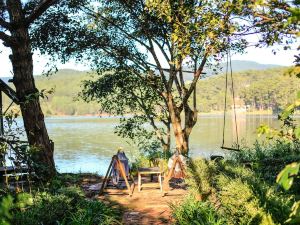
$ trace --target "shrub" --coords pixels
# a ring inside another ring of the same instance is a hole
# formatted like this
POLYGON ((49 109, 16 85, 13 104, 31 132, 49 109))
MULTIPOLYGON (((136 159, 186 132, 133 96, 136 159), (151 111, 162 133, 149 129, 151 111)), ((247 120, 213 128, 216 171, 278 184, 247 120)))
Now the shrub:
POLYGON ((84 200, 86 201, 81 201, 78 206, 78 210, 74 213, 72 213, 70 217, 70 221, 69 225, 87 225, 102 224, 104 225, 119 224, 116 219, 114 213, 114 211, 106 206, 101 202, 95 201, 88 201, 84 200))
MULTIPOLYGON (((238 162, 229 160, 216 162, 198 159, 192 161, 189 169, 187 181, 190 189, 190 193, 201 197, 202 203, 191 202, 182 204, 180 209, 173 209, 175 213, 191 210, 187 207, 195 207, 195 205, 204 203, 213 206, 218 209, 217 214, 222 217, 224 224, 240 225, 247 224, 255 225, 268 224, 282 224, 288 218, 293 197, 288 197, 276 188, 275 183, 266 182, 263 178, 262 170, 258 168, 256 170, 249 168, 238 162), (191 204, 191 206, 184 205, 191 204)), ((190 222, 197 218, 197 214, 189 213, 189 218, 190 222)))
POLYGON ((274 184, 276 179, 277 174, 284 168, 286 164, 296 161, 300 161, 300 146, 299 142, 286 142, 277 140, 277 141, 270 143, 264 143, 264 144, 256 142, 252 148, 244 148, 239 152, 235 152, 231 154, 231 159, 232 159, 239 164, 247 162, 256 173, 258 175, 262 177, 265 181, 271 183, 269 184, 274 184))
POLYGON ((46 225, 51 225, 58 224, 58 222, 63 222, 68 216, 73 207, 74 207, 72 203, 73 199, 69 198, 64 195, 51 195, 48 193, 43 192, 38 194, 34 196, 34 201, 32 206, 28 206, 25 210, 21 211, 16 211, 14 215, 14 223, 12 224, 19 225, 37 225, 41 224, 46 225))
POLYGON ((115 209, 111 209, 102 202, 98 201, 87 200, 80 189, 76 187, 59 188, 56 193, 39 192, 31 196, 33 200, 31 204, 26 204, 21 208, 16 205, 13 211, 11 212, 12 216, 12 224, 17 225, 76 225, 82 224, 80 225, 118 224, 118 213, 115 209))
POLYGON ((193 196, 189 196, 181 205, 171 205, 173 216, 177 225, 222 225, 226 222, 224 220, 220 218, 214 208, 207 202, 201 202, 194 199, 193 196))

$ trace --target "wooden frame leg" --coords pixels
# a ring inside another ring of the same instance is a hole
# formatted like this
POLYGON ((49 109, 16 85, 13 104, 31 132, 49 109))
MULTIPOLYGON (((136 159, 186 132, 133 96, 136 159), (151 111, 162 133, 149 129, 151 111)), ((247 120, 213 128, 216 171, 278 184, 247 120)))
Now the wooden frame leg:
POLYGON ((161 174, 159 174, 158 179, 159 179, 160 191, 162 192, 163 191, 162 182, 162 178, 161 174))
POLYGON ((121 163, 119 159, 117 159, 117 164, 122 176, 125 181, 125 183, 127 187, 129 196, 131 197, 132 195, 131 186, 130 186, 126 175, 125 170, 122 163, 121 163))
POLYGON ((112 170, 112 166, 114 159, 115 161, 115 156, 113 156, 109 166, 106 174, 103 180, 102 179, 102 183, 99 193, 99 195, 102 195, 106 186, 110 175, 111 175, 112 170))
POLYGON ((140 193, 141 189, 141 175, 142 174, 138 173, 138 190, 140 193))

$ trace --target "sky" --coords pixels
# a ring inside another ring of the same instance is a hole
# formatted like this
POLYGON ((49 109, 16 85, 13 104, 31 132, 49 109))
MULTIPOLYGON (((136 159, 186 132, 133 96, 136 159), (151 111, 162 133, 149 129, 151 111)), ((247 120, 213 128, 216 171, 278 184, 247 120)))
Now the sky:
MULTIPOLYGON (((283 50, 278 47, 266 48, 261 48, 249 47, 243 55, 236 55, 232 56, 232 60, 242 60, 253 61, 262 64, 276 64, 284 66, 288 66, 293 65, 294 57, 297 51, 296 49, 296 45, 297 44, 293 45, 291 50, 283 50), (279 49, 275 56, 272 51, 275 49, 279 49)), ((11 63, 9 59, 10 50, 2 45, 0 45, 0 77, 5 77, 12 76, 12 72, 11 63)), ((41 74, 46 67, 47 61, 47 57, 34 53, 33 57, 34 65, 34 74, 37 75, 41 74)), ((73 62, 69 62, 63 65, 63 64, 58 63, 57 66, 60 69, 67 69, 84 70, 88 70, 89 68, 81 64, 77 64, 73 62)))

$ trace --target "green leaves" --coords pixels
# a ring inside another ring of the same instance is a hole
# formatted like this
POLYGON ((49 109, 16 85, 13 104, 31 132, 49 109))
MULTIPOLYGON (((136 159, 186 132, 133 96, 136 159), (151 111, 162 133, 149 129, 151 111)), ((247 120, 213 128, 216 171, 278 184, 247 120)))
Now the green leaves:
MULTIPOLYGON (((276 182, 282 186, 285 190, 289 190, 293 184, 294 178, 298 176, 300 164, 295 162, 294 163, 287 165, 280 173, 277 177, 276 182)), ((300 201, 298 201, 293 204, 289 217, 290 218, 285 221, 285 224, 299 224, 300 222, 300 201)))
POLYGON ((281 120, 285 120, 292 115, 295 109, 300 106, 300 99, 297 100, 292 104, 285 108, 283 112, 280 114, 280 118, 281 120))
POLYGON ((300 201, 296 202, 295 202, 292 208, 292 211, 290 215, 289 216, 290 218, 288 220, 287 219, 285 223, 288 224, 300 224, 300 201))
POLYGON ((276 182, 280 185, 286 190, 289 190, 291 187, 293 183, 295 177, 298 175, 299 169, 300 164, 295 162, 293 163, 288 165, 279 173, 277 177, 276 182))
POLYGON ((297 127, 294 131, 295 137, 298 139, 300 139, 300 127, 297 127))
POLYGON ((0 203, 0 225, 10 225, 9 221, 12 219, 12 215, 11 215, 10 211, 13 207, 13 205, 14 205, 12 196, 8 195, 9 196, 4 197, 0 203))

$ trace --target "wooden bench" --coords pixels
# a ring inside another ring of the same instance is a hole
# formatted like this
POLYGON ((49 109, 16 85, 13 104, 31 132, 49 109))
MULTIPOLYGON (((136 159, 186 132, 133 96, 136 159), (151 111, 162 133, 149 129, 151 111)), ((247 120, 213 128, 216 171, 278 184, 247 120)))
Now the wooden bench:
POLYGON ((28 172, 28 168, 27 166, 23 166, 20 168, 16 168, 12 166, 3 166, 1 167, 0 168, 0 180, 6 177, 7 179, 11 177, 21 177, 29 174, 28 172))
POLYGON ((142 175, 157 175, 158 177, 158 181, 161 193, 163 189, 162 186, 162 172, 160 168, 158 167, 151 167, 149 168, 138 168, 138 190, 140 193, 142 186, 142 175))

